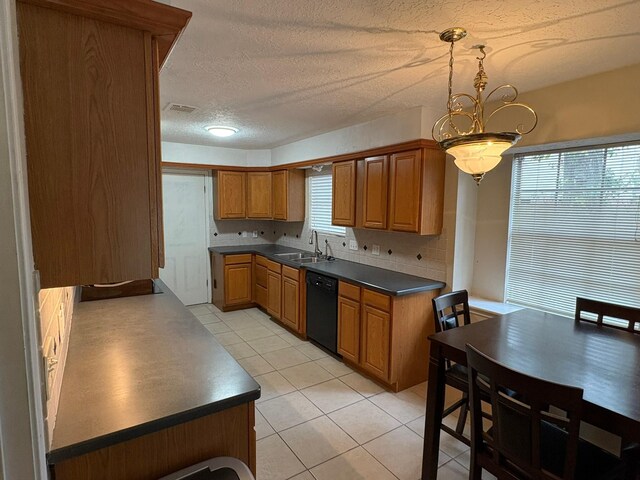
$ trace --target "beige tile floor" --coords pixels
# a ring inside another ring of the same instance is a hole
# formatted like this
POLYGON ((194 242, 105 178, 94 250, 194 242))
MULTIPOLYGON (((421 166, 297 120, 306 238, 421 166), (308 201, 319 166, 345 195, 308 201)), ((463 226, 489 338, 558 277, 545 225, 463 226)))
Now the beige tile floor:
MULTIPOLYGON (((388 392, 315 346, 291 334, 258 309, 222 313, 214 305, 200 305, 189 308, 227 350, 261 384, 262 396, 256 403, 257 480, 418 480, 420 476, 423 442, 426 383, 396 394, 388 392)), ((443 480, 460 480, 468 478, 469 448, 446 434, 441 433, 439 478, 443 480)), ((453 390, 447 397, 449 402, 457 398, 453 390)), ((456 419, 448 418, 453 426, 456 419)))

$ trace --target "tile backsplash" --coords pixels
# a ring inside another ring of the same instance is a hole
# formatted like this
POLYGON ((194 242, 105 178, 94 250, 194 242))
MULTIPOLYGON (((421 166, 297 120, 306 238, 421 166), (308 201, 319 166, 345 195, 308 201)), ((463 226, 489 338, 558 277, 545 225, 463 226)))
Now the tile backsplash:
POLYGON ((49 440, 54 428, 62 377, 68 344, 67 340, 71 325, 71 320, 76 299, 76 287, 63 287, 61 288, 41 289, 38 295, 41 343, 42 353, 50 359, 48 365, 43 361, 44 374, 47 378, 46 418, 49 440))
MULTIPOLYGON (((344 237, 318 232, 319 244, 323 254, 328 244, 328 254, 338 258, 418 276, 442 281, 446 281, 446 231, 438 236, 422 236, 403 233, 347 228, 344 237), (349 250, 350 240, 356 240, 359 250, 349 250), (374 245, 379 246, 379 255, 373 255, 374 245)), ((312 232, 306 221, 304 224, 300 223, 275 226, 276 234, 275 243, 312 251, 314 246, 308 243, 312 232)))

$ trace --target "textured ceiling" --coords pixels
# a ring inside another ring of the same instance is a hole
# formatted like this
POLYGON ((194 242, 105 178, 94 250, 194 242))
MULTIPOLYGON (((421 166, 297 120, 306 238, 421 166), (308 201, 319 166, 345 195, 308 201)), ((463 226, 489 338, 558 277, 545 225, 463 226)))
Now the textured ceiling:
POLYGON ((192 11, 194 16, 161 74, 161 108, 173 101, 198 107, 192 114, 162 111, 163 140, 249 149, 268 148, 425 104, 438 117, 445 107, 448 54, 448 45, 439 41, 437 32, 454 25, 465 26, 471 35, 456 45, 455 91, 471 91, 476 67, 474 44, 486 43, 489 55, 484 64, 490 80, 489 89, 507 81, 525 91, 640 62, 640 0, 467 0, 173 0, 165 2, 192 11), (237 126, 241 132, 227 139, 216 139, 203 129, 212 123, 237 126))

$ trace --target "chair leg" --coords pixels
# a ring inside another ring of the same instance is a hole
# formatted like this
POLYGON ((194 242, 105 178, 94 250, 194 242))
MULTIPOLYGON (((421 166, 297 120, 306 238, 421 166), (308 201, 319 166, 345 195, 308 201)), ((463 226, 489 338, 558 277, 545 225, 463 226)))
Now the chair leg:
POLYGON ((472 480, 481 480, 482 476, 482 469, 477 463, 474 455, 472 451, 469 472, 469 479, 472 480))
POLYGON ((461 435, 463 434, 466 422, 467 415, 469 410, 468 395, 469 394, 465 393, 463 395, 464 404, 461 407, 456 427, 456 432, 461 435))

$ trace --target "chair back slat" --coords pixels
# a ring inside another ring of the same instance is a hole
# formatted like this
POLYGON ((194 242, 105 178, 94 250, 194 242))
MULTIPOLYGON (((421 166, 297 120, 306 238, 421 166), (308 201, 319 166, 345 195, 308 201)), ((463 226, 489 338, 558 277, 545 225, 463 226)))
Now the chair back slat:
POLYGON ((468 300, 468 292, 465 290, 460 290, 442 295, 433 299, 432 303, 434 314, 436 332, 445 331, 463 325, 468 325, 470 322, 470 314, 468 300))
POLYGON ((593 323, 601 327, 615 328, 628 331, 632 333, 640 334, 640 308, 637 308, 577 297, 576 300, 575 321, 593 323), (596 320, 589 318, 589 314, 596 316, 596 320), (605 322, 605 317, 612 319, 605 322))
POLYGON ((499 478, 528 478, 544 480, 574 479, 577 460, 578 437, 581 414, 583 389, 550 382, 509 369, 467 344, 467 355, 472 425, 471 432, 472 464, 487 470, 499 478), (490 429, 483 424, 482 409, 482 397, 491 401, 492 419, 490 429), (551 441, 555 442, 553 452, 560 452, 550 456, 548 445, 551 441), (547 411, 550 405, 564 414, 560 415, 547 411))

